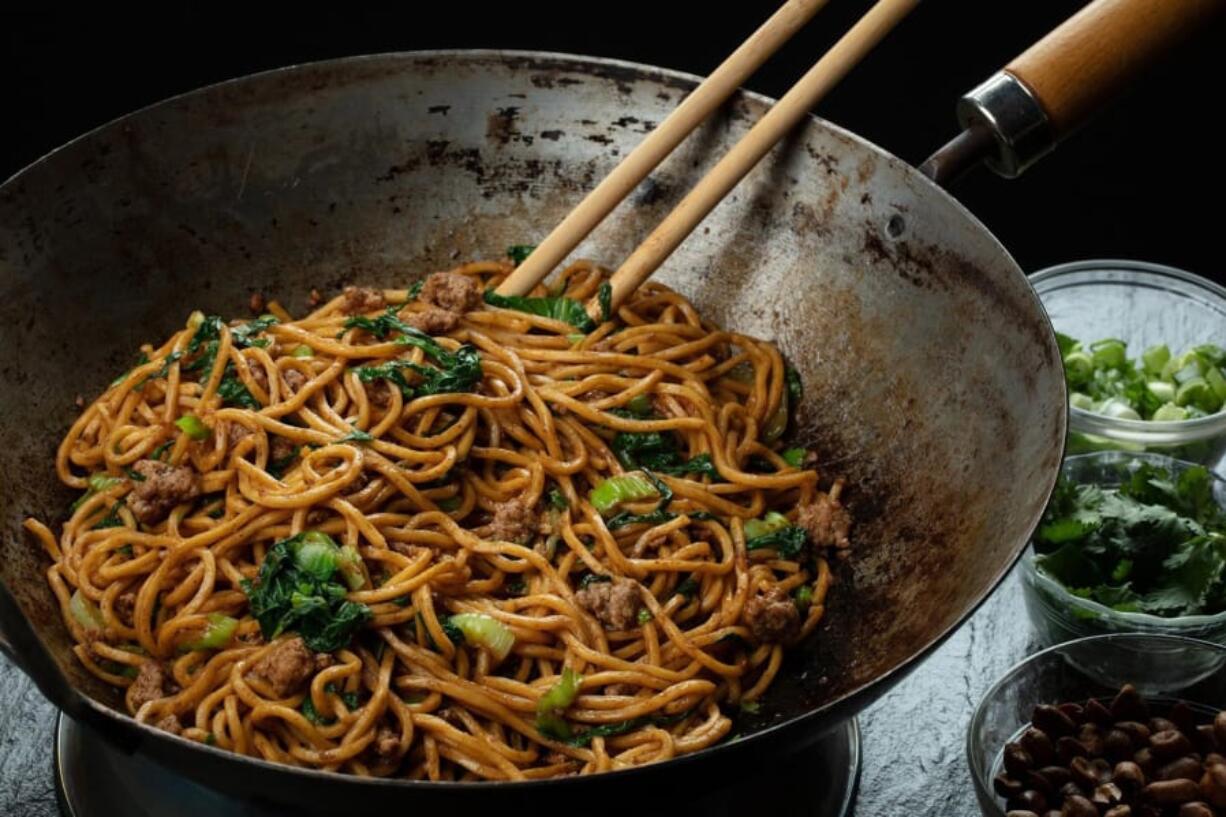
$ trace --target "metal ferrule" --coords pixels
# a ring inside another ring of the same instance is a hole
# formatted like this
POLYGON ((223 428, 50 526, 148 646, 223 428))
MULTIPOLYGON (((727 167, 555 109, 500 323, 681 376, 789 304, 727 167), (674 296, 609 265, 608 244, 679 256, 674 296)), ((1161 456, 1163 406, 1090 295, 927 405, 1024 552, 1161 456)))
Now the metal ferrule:
POLYGON ((1032 164, 1051 150, 1055 144, 1054 133, 1046 113, 1038 100, 1026 85, 1009 73, 1002 71, 996 74, 961 98, 957 107, 957 115, 962 127, 967 128, 977 124, 988 129, 994 137, 998 150, 985 161, 997 173, 1010 178, 1016 177, 1032 164))

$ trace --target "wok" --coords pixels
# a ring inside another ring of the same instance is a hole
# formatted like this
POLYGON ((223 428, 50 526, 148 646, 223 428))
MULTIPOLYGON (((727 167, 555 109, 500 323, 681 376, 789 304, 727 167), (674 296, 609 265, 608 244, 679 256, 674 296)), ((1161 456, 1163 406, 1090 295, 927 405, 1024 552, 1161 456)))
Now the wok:
MULTIPOLYGON (((0 366, 4 380, 0 434, 0 612, 5 650, 55 705, 119 745, 232 795, 313 810, 384 813, 399 805, 512 809, 581 803, 587 809, 649 791, 661 808, 775 753, 804 746, 884 693, 963 621, 1009 571, 1041 513, 1060 465, 1065 433, 1065 390, 1057 346, 1038 299, 1005 249, 957 201, 909 165, 837 126, 813 117, 751 174, 661 269, 659 279, 690 296, 712 322, 777 341, 806 383, 800 436, 822 454, 822 468, 849 478, 856 526, 855 556, 839 567, 827 617, 812 642, 793 654, 760 712, 739 725, 740 739, 667 763, 592 777, 512 784, 447 784, 365 780, 274 765, 186 741, 132 721, 117 694, 80 668, 44 577, 45 557, 19 526, 26 514, 59 521, 73 497, 53 475, 54 447, 74 417, 74 397, 95 395, 128 364, 139 344, 171 333, 192 309, 238 315, 256 290, 300 312, 312 287, 327 293, 351 281, 396 287, 463 259, 498 256, 507 245, 537 240, 698 82, 689 74, 604 59, 543 53, 436 51, 344 59, 268 72, 188 93, 112 122, 51 153, 0 187, 0 366)), ((583 257, 621 259, 706 168, 768 108, 770 99, 742 92, 694 135, 579 249, 583 257)))

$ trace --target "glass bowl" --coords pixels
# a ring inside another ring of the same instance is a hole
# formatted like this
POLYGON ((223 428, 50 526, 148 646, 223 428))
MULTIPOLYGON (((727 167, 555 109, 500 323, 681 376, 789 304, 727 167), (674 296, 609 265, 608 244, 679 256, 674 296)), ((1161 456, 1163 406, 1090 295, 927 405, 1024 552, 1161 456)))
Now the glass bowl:
POLYGON ((1111 699, 1125 683, 1132 683, 1147 700, 1170 704, 1183 699, 1204 717, 1226 708, 1226 648, 1216 644, 1175 636, 1133 633, 1096 636, 1071 641, 1045 650, 1019 663, 989 689, 973 714, 967 737, 967 754, 977 798, 984 817, 1005 817, 1005 803, 994 792, 992 780, 1001 769, 1004 744, 1016 739, 1029 724, 1032 710, 1036 705, 1084 701, 1092 697, 1111 699))
MULTIPOLYGON (((1037 569, 1033 543, 1023 557, 1021 571, 1024 601, 1041 643, 1048 646, 1091 635, 1134 632, 1176 635, 1226 644, 1226 612, 1169 618, 1143 613, 1118 611, 1092 600, 1073 595, 1060 583, 1037 569)), ((1117 487, 1140 463, 1145 462, 1180 473, 1196 464, 1156 454, 1131 454, 1114 450, 1068 457, 1062 467, 1062 476, 1079 484, 1093 483, 1105 487, 1117 487)), ((1226 480, 1212 473, 1214 496, 1220 506, 1226 509, 1226 480)))
MULTIPOLYGON (((1088 343, 1105 338, 1117 338, 1126 342, 1133 357, 1149 346, 1165 342, 1175 355, 1203 342, 1226 345, 1226 288, 1199 276, 1175 268, 1142 262, 1117 260, 1091 260, 1050 267, 1029 277, 1056 331, 1088 343)), ((1163 422, 1116 419, 1070 406, 1068 454, 1100 450, 1155 451, 1215 468, 1226 451, 1226 412, 1186 421, 1163 422)))

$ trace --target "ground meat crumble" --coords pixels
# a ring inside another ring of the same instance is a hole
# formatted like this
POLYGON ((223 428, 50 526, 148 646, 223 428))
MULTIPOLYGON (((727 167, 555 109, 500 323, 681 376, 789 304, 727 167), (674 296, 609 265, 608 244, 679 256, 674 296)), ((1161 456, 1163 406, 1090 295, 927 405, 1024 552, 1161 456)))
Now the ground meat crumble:
POLYGON ((519 497, 495 505, 493 511, 493 519, 489 526, 489 538, 504 541, 523 543, 532 537, 538 527, 538 517, 535 511, 519 497))
POLYGON ((576 599, 581 606, 595 616, 607 630, 626 630, 636 625, 638 612, 641 607, 640 596, 634 581, 619 577, 607 582, 594 582, 576 592, 576 599))
POLYGON ((143 481, 135 482, 126 504, 141 524, 153 524, 162 520, 178 505, 198 498, 201 493, 200 476, 189 466, 174 466, 158 461, 145 459, 138 462, 132 467, 134 471, 144 477, 143 481))
POLYGON ((763 643, 787 641, 798 633, 800 626, 800 613, 795 603, 784 591, 777 587, 772 587, 764 593, 756 595, 748 600, 744 609, 744 619, 754 638, 763 643))
POLYGON ((345 314, 352 315, 362 314, 381 309, 386 306, 386 301, 381 291, 365 287, 347 286, 343 291, 343 300, 340 308, 345 314))
POLYGON ((275 645, 252 667, 250 674, 266 682, 278 698, 285 698, 297 691, 308 678, 316 671, 316 657, 301 638, 290 638, 275 645))
POLYGON ((813 502, 800 505, 797 510, 797 524, 805 529, 814 545, 821 547, 847 548, 850 544, 848 537, 851 525, 851 517, 838 501, 825 494, 818 494, 813 502))

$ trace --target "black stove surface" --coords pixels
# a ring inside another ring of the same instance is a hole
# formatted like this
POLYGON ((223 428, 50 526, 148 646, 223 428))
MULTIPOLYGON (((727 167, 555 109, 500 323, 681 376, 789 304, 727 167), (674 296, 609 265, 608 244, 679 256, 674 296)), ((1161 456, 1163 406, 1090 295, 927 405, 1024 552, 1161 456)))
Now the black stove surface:
MULTIPOLYGON (((54 765, 58 800, 63 817, 166 817, 268 817, 280 811, 237 801, 171 773, 144 756, 125 754, 61 714, 56 724, 54 765)), ((851 814, 861 768, 861 740, 858 722, 854 718, 808 749, 787 759, 773 759, 769 768, 747 773, 739 786, 708 797, 695 794, 689 813, 715 817, 758 813, 763 807, 797 817, 844 817, 851 814), (770 803, 763 802, 763 792, 770 792, 770 803)))

